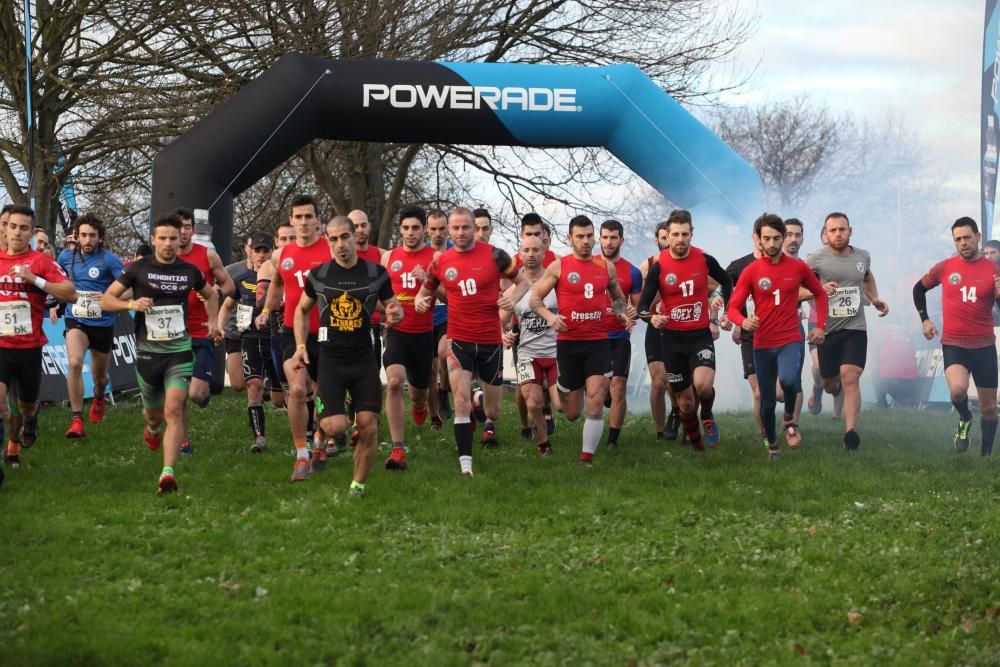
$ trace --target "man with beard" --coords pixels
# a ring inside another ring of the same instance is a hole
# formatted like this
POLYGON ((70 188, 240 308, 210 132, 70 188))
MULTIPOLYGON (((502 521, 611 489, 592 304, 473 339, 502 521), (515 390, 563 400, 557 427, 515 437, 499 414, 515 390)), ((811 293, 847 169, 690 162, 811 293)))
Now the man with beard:
POLYGON ((794 417, 794 399, 796 383, 801 371, 802 347, 797 317, 800 287, 805 287, 815 296, 818 313, 817 327, 810 332, 809 339, 821 344, 824 340, 828 304, 826 291, 804 261, 789 257, 782 252, 786 229, 780 216, 765 213, 754 222, 754 234, 760 241, 762 256, 743 270, 728 306, 727 315, 732 322, 746 331, 754 331, 753 358, 760 394, 760 415, 764 428, 769 460, 777 460, 781 454, 775 431, 776 381, 780 381, 785 397, 784 421, 788 424, 794 417), (740 310, 751 296, 755 305, 754 315, 746 316, 740 310))
POLYGON ((968 401, 970 375, 975 381, 981 416, 981 456, 990 456, 997 429, 997 404, 998 366, 991 312, 1000 292, 1000 267, 980 254, 981 235, 976 222, 967 216, 954 221, 951 230, 957 255, 937 263, 913 286, 913 301, 922 322, 923 335, 929 341, 939 333, 927 312, 926 292, 938 285, 942 285, 942 330, 941 337, 945 374, 953 405, 961 418, 952 442, 957 452, 966 452, 970 445, 969 431, 973 420, 968 401))
POLYGON ((68 365, 67 374, 67 392, 72 413, 71 424, 65 435, 69 438, 81 438, 86 435, 82 416, 84 387, 82 374, 86 352, 90 349, 90 362, 93 381, 93 397, 89 414, 90 423, 97 424, 103 420, 106 408, 105 392, 109 379, 107 374, 114 333, 115 314, 102 312, 100 302, 103 294, 125 269, 122 260, 104 247, 105 235, 104 223, 94 215, 86 214, 77 218, 75 224, 75 236, 78 241, 76 248, 63 250, 57 261, 77 289, 77 300, 65 312, 65 339, 68 365))
POLYGON ((823 284, 830 301, 825 340, 818 350, 820 372, 826 392, 834 396, 844 392, 844 410, 845 430, 842 447, 851 450, 857 449, 861 443, 857 430, 861 408, 860 380, 867 358, 867 328, 864 311, 864 299, 870 301, 881 317, 889 313, 889 305, 879 297, 877 286, 872 271, 869 252, 850 245, 852 230, 846 214, 836 212, 828 214, 823 224, 828 244, 807 257, 807 263, 823 284))

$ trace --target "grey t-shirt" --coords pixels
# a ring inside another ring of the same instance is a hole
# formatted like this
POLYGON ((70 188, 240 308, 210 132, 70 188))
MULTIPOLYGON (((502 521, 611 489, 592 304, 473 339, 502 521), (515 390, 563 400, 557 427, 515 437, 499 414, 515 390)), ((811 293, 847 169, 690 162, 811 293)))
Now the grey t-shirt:
POLYGON ((848 255, 836 255, 826 246, 809 255, 806 261, 808 265, 819 277, 821 283, 836 282, 839 288, 829 298, 828 322, 826 332, 831 332, 843 330, 867 330, 863 302, 864 298, 863 282, 865 277, 870 271, 870 256, 867 251, 852 247, 848 255))
MULTIPOLYGON (((234 308, 224 329, 224 337, 233 340, 239 340, 241 337, 236 325, 236 311, 234 308)), ((242 260, 226 266, 225 269, 231 278, 235 281, 238 275, 246 271, 247 267, 246 260, 242 260)))
MULTIPOLYGON (((555 358, 556 354, 556 333, 543 318, 534 313, 529 306, 531 291, 529 290, 515 306, 515 314, 519 317, 518 359, 532 359, 555 358)), ((546 308, 557 314, 559 313, 554 289, 542 300, 546 308)))

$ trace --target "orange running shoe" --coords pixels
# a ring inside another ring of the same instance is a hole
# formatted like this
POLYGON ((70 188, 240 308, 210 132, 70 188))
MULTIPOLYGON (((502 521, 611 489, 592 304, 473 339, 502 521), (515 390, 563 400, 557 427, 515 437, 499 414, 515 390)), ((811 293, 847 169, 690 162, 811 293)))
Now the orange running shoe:
POLYGON ((4 458, 7 465, 15 469, 20 467, 19 455, 21 450, 21 446, 13 441, 8 441, 4 458))
POLYGON ((407 459, 405 450, 400 447, 393 448, 389 457, 385 460, 384 465, 387 470, 407 470, 407 459))
POLYGON ((313 448, 311 458, 311 472, 318 473, 325 471, 327 463, 327 451, 325 446, 321 445, 321 446, 313 448))
POLYGON ((69 428, 65 433, 65 437, 69 439, 76 439, 85 437, 85 431, 84 422, 81 417, 74 417, 69 428))
POLYGON ((800 447, 802 439, 798 426, 795 422, 784 421, 784 428, 787 446, 791 449, 796 449, 800 447))
POLYGON ((411 412, 414 424, 419 425, 423 425, 426 421, 428 414, 428 405, 426 401, 421 403, 413 403, 411 412))
POLYGON ((147 447, 150 451, 155 451, 160 448, 162 439, 162 433, 158 432, 154 434, 150 430, 148 426, 144 427, 143 437, 147 447))
POLYGON ((106 410, 106 399, 102 398, 93 398, 89 414, 89 419, 92 424, 98 424, 103 420, 106 410))
POLYGON ((296 458, 292 474, 290 480, 292 482, 300 482, 307 481, 309 477, 311 464, 309 459, 303 458, 296 458))
POLYGON ((177 492, 178 486, 176 479, 172 474, 164 472, 159 478, 157 494, 158 496, 167 493, 177 492))

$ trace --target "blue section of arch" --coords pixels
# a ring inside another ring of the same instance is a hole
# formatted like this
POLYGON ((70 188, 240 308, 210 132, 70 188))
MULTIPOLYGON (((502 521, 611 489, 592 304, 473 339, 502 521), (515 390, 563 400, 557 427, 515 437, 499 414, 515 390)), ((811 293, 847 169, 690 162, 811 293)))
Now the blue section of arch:
POLYGON ((570 111, 527 111, 522 108, 495 109, 497 117, 519 141, 528 146, 604 146, 624 164, 672 202, 691 211, 698 223, 749 225, 762 209, 763 201, 761 181, 755 169, 705 126, 634 66, 621 65, 593 68, 562 66, 441 62, 474 86, 575 89, 576 110, 570 111))

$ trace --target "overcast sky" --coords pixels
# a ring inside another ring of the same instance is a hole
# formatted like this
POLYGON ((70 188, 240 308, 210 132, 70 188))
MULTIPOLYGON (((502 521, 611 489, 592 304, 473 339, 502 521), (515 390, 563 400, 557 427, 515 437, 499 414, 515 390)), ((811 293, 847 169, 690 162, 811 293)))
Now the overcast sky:
POLYGON ((941 168, 955 206, 979 218, 979 118, 984 0, 833 0, 823 3, 788 0, 732 0, 748 12, 756 9, 759 19, 758 30, 741 51, 737 64, 749 68, 759 61, 759 68, 751 86, 733 103, 752 103, 775 97, 789 97, 805 93, 828 104, 833 110, 843 110, 877 121, 889 114, 902 114, 908 127, 918 132, 929 153, 930 162, 941 168))

